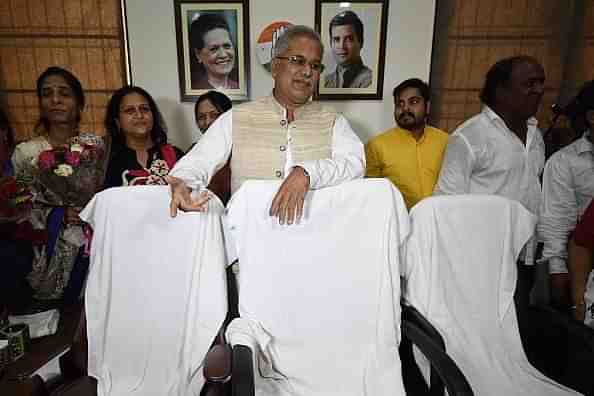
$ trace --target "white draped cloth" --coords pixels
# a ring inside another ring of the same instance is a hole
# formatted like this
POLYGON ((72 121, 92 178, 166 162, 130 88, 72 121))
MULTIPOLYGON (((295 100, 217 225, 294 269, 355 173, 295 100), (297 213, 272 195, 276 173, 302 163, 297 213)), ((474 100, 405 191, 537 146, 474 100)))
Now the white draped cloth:
POLYGON ((398 349, 400 338, 400 313, 399 248, 408 234, 408 214, 401 194, 386 179, 366 179, 308 192, 305 204, 305 217, 298 225, 281 225, 267 214, 280 182, 248 181, 236 193, 228 206, 228 226, 236 245, 239 258, 239 307, 241 317, 230 324, 227 333, 230 343, 250 346, 255 353, 255 377, 256 395, 359 396, 404 395, 398 349))
POLYGON ((535 230, 536 218, 518 202, 495 196, 461 195, 427 198, 411 210, 411 235, 406 244, 406 275, 405 300, 419 310, 437 329, 444 339, 447 352, 461 369, 477 395, 571 395, 576 393, 546 377, 531 366, 522 348, 513 297, 517 278, 516 259, 523 246, 532 236, 535 230))
POLYGON ((207 214, 181 213, 175 219, 169 216, 170 195, 166 186, 145 186, 108 189, 96 195, 79 216, 94 228, 91 252, 91 261, 85 300, 89 354, 88 374, 98 379, 98 396, 142 395, 175 396, 198 394, 203 381, 201 366, 205 355, 224 319, 227 307, 225 276, 224 270, 226 262, 221 224, 222 205, 214 198, 207 214))

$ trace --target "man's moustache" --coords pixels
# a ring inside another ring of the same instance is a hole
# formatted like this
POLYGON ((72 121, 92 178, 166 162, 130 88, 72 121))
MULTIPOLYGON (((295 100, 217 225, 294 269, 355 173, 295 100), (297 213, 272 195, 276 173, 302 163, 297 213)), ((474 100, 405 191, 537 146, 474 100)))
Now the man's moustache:
POLYGON ((398 118, 399 120, 405 117, 405 116, 409 116, 414 119, 414 114, 408 112, 406 113, 402 113, 398 118))

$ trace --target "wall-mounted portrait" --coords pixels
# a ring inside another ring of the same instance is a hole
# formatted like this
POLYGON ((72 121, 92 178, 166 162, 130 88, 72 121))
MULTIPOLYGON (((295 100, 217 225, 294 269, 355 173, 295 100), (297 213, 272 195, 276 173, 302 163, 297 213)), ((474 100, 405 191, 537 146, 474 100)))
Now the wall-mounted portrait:
POLYGON ((320 79, 316 99, 325 100, 383 99, 383 88, 388 7, 389 0, 360 0, 356 2, 346 2, 331 0, 316 0, 316 30, 320 33, 325 49, 323 56, 323 61, 325 68, 320 79))
POLYGON ((186 0, 174 0, 177 48, 178 52, 178 67, 180 83, 180 96, 182 101, 193 101, 200 95, 210 90, 222 91, 234 101, 248 100, 250 92, 249 53, 249 11, 248 0, 231 1, 227 0, 198 1, 186 0))

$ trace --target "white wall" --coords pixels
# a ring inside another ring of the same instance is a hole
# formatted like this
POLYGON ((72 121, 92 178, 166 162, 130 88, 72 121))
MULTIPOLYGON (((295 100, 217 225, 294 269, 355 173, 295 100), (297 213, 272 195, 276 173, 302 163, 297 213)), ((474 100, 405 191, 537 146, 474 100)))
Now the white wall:
MULTIPOLYGON (((180 101, 173 0, 126 0, 132 83, 143 87, 155 97, 168 125, 170 138, 173 143, 184 149, 197 139, 198 131, 194 124, 193 103, 180 101)), ((371 137, 394 125, 391 93, 394 86, 406 78, 418 77, 428 81, 429 75, 432 44, 435 0, 390 0, 389 10, 384 87, 384 99, 371 101, 339 101, 329 102, 346 116, 364 143, 371 137)), ((274 21, 285 20, 297 24, 314 25, 315 0, 250 0, 250 51, 252 90, 252 99, 269 94, 272 88, 272 78, 258 62, 255 50, 257 37, 263 28, 274 21)))

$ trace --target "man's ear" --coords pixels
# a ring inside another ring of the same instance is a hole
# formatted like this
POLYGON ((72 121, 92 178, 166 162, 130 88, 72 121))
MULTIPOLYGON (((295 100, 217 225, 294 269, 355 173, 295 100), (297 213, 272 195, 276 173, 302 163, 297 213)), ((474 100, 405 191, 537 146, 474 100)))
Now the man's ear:
POLYGON ((428 100, 426 102, 426 111, 425 113, 427 117, 429 116, 431 107, 431 102, 432 101, 428 100))
POLYGON ((274 79, 278 73, 279 62, 278 59, 274 58, 271 61, 271 74, 274 79))

